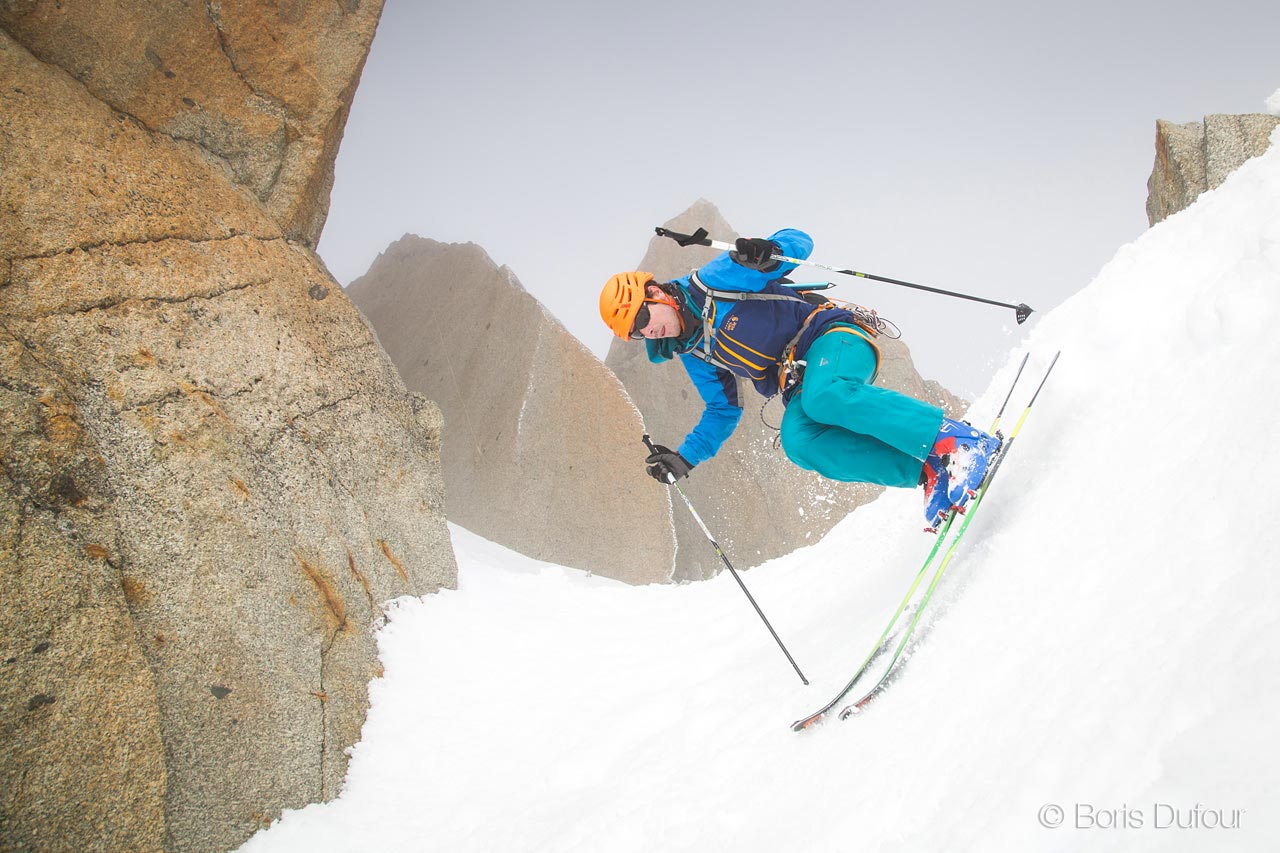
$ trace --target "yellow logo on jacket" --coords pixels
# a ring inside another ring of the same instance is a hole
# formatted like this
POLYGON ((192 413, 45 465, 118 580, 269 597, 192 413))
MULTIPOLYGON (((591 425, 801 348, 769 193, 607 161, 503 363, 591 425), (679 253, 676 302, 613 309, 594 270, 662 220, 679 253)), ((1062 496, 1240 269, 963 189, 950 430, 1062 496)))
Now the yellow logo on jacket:
POLYGON ((727 318, 722 326, 723 330, 731 332, 735 329, 739 318, 735 315, 732 315, 727 318))

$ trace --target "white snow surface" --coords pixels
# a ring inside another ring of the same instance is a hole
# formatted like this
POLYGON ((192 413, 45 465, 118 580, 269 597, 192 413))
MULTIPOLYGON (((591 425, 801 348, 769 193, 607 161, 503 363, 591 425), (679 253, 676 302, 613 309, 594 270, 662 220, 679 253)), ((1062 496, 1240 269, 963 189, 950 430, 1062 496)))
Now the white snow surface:
MULTIPOLYGON (((877 637, 928 549, 918 491, 893 491, 846 519, 820 542, 742 574, 813 684, 804 688, 728 573, 695 585, 632 587, 524 558, 455 528, 460 589, 391 603, 378 643, 386 675, 370 684, 371 708, 339 799, 288 813, 243 846, 246 851, 440 850, 444 851, 1275 850, 1280 842, 1280 584, 1276 560, 1280 337, 1280 132, 1268 153, 1245 164, 1220 187, 1123 248, 1089 286, 1041 320, 1024 345, 1032 358, 1003 422, 1011 428, 1055 350, 1063 353, 943 583, 923 640, 894 684, 859 717, 794 734, 788 725, 833 697, 877 637), (1057 805, 1064 825, 1047 829, 1039 819, 1057 805)), ((990 423, 1024 350, 1018 350, 969 412, 975 424, 990 423)))
POLYGON ((1265 103, 1266 111, 1271 114, 1276 115, 1280 115, 1280 90, 1279 88, 1266 99, 1265 103))

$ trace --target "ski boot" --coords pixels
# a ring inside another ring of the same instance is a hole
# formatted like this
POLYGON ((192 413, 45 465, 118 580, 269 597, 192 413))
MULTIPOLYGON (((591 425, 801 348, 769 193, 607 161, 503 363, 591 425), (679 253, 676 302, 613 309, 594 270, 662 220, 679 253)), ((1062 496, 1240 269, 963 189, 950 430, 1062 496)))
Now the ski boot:
POLYGON ((926 522, 925 533, 936 533, 950 510, 951 506, 947 457, 930 454, 922 468, 920 483, 924 488, 924 511, 926 522))
POLYGON ((976 494, 986 475, 991 462, 1002 444, 1002 439, 999 435, 991 436, 964 422, 945 417, 930 456, 947 457, 946 467, 949 500, 952 508, 962 512, 969 499, 976 494))

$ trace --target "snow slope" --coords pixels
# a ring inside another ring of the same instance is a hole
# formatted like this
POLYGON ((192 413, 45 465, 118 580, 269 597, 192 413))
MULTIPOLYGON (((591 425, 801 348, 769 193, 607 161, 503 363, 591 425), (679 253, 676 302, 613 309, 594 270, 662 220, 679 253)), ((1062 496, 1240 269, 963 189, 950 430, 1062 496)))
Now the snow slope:
MULTIPOLYGON (((387 674, 371 686, 372 708, 340 799, 293 812, 246 843, 245 850, 649 851, 786 850, 1275 850, 1280 843, 1280 587, 1271 543, 1277 532, 1276 368, 1280 361, 1280 131, 1269 152, 1120 252, 1088 287, 1042 320, 1027 341, 1035 381, 1056 349, 1064 353, 939 593, 943 604, 903 676, 862 717, 794 735, 787 724, 830 699, 874 640, 931 543, 920 531, 919 493, 896 491, 849 517, 821 542, 743 575, 813 685, 804 688, 728 575, 698 585, 632 588, 520 557, 455 529, 461 589, 394 603, 379 642, 387 674), (1046 829, 1054 805, 1063 808, 1064 825, 1046 829)), ((1017 351, 970 413, 977 424, 988 423, 1022 355, 1017 351)), ((1025 379, 1005 423, 1016 417, 1035 383, 1025 379)))

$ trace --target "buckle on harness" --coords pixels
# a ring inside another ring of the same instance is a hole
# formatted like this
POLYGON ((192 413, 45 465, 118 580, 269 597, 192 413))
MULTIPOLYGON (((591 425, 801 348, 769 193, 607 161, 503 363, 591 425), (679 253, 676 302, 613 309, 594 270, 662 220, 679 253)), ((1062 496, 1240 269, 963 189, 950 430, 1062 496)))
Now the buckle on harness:
POLYGON ((780 363, 778 373, 780 390, 784 397, 801 385, 805 368, 808 363, 804 360, 797 360, 793 358, 795 347, 791 347, 784 358, 780 363))

